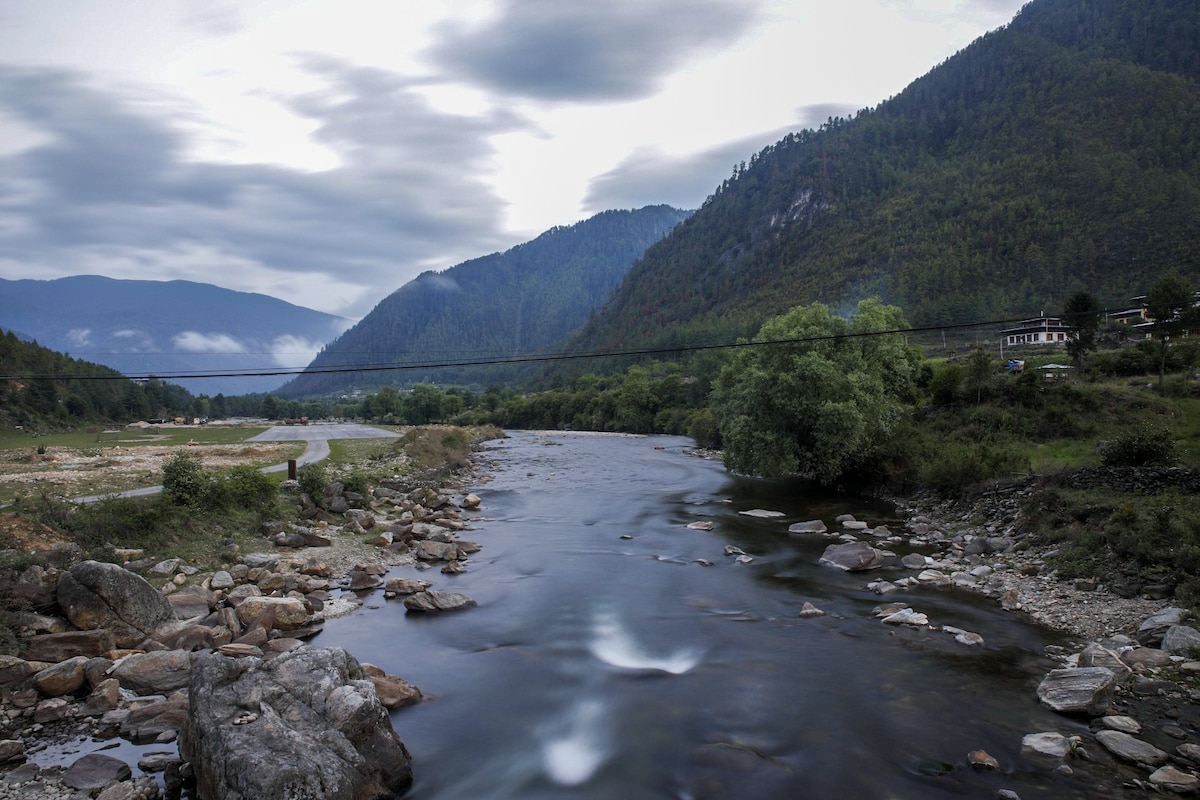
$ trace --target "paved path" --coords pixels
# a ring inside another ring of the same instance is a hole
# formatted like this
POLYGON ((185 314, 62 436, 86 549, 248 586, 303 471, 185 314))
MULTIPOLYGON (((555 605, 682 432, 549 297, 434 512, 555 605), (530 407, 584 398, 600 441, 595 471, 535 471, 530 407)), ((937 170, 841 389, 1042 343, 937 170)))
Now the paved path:
MULTIPOLYGON (((253 442, 308 441, 308 446, 305 451, 297 460, 298 466, 317 462, 329 457, 329 440, 338 439, 399 438, 399 433, 365 425, 338 423, 318 423, 305 426, 275 426, 245 441, 253 442)), ((75 502, 90 503, 109 497, 137 497, 160 493, 162 486, 153 486, 122 492, 76 498, 75 502)), ((269 473, 285 471, 288 467, 287 462, 263 468, 261 471, 269 473)))

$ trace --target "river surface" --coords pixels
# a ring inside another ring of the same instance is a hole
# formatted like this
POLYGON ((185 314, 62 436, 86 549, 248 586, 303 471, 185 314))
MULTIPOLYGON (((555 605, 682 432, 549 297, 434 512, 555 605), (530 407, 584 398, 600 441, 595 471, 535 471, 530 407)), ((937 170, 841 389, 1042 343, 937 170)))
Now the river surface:
MULTIPOLYGON (((473 529, 459 536, 484 544, 461 576, 397 567, 390 576, 422 576, 441 590, 467 593, 479 607, 444 615, 407 615, 402 604, 373 594, 362 611, 328 623, 314 645, 337 645, 419 686, 429 699, 392 715, 392 723, 413 754, 416 780, 408 797, 424 800, 481 800, 485 798, 895 798, 994 797, 997 789, 1012 788, 1023 799, 1095 796, 1082 781, 1021 760, 1021 736, 1040 731, 1083 732, 1082 724, 1040 708, 1034 689, 1052 663, 1041 654, 1057 637, 968 592, 919 588, 893 595, 928 615, 933 626, 952 625, 982 634, 983 648, 966 648, 942 630, 899 629, 880 623, 871 611, 884 600, 864 588, 870 578, 817 565, 829 537, 788 535, 787 524, 820 517, 832 529, 838 513, 901 529, 890 504, 815 491, 803 483, 741 479, 692 454, 686 438, 522 433, 489 444, 480 459, 492 479, 473 490, 484 499, 473 529), (999 773, 971 769, 965 757, 983 748, 1003 765, 999 773), (737 513, 754 508, 782 511, 785 517, 764 521, 737 513), (748 565, 723 554, 729 544, 755 556, 748 565), (807 600, 828 614, 805 620, 797 615, 807 600), (713 521, 713 531, 688 530, 688 522, 713 521)), ((894 580, 910 571, 883 571, 894 580)))

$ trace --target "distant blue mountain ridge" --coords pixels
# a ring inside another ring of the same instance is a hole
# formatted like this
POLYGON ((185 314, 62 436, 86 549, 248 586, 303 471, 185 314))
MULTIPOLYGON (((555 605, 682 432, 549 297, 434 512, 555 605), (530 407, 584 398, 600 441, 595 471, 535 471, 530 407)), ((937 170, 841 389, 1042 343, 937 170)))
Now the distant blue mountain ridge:
MULTIPOLYGON (((332 340, 350 324, 344 318, 305 308, 262 294, 241 292, 190 281, 120 280, 86 274, 51 280, 0 280, 0 326, 45 347, 131 375, 173 375, 185 372, 267 370, 283 367, 304 367, 320 347, 332 340)), ((171 379, 195 394, 232 395, 274 391, 287 377, 248 377, 171 379)))

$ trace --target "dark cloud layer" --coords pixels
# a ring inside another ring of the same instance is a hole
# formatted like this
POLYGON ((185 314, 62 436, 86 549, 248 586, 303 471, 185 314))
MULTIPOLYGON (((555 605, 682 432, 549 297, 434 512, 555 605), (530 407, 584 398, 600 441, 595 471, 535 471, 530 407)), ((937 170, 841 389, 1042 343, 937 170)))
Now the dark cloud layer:
POLYGON ((602 101, 639 99, 654 93, 664 78, 681 67, 689 58, 731 44, 746 30, 756 13, 758 3, 747 0, 614 0, 592 3, 557 0, 509 0, 496 19, 481 27, 442 26, 442 40, 430 53, 434 61, 452 76, 511 95, 553 101, 602 101))
POLYGON ((797 125, 783 128, 728 142, 702 152, 678 157, 667 156, 659 148, 644 148, 633 153, 612 169, 591 181, 584 201, 585 209, 591 212, 614 208, 635 208, 654 203, 665 203, 681 208, 697 208, 732 172, 733 166, 749 159, 750 155, 779 140, 789 132, 806 128, 817 128, 830 117, 850 115, 858 109, 844 104, 820 104, 797 109, 797 125))
POLYGON ((196 277, 194 262, 173 271, 171 261, 182 253, 213 254, 202 280, 245 290, 246 265, 279 271, 281 283, 308 274, 337 274, 347 283, 376 287, 380 296, 397 288, 434 259, 474 256, 508 243, 501 233, 503 203, 479 176, 489 172, 490 135, 519 128, 524 123, 506 114, 470 118, 436 111, 401 76, 311 58, 305 66, 325 79, 325 90, 294 99, 292 109, 318 122, 317 137, 343 161, 338 168, 312 174, 273 166, 196 163, 184 157, 185 141, 171 120, 148 116, 128 98, 90 87, 79 75, 60 70, 0 68, 0 110, 42 134, 41 144, 0 158, 0 262, 31 277, 46 271, 85 273, 120 262, 128 273, 144 262, 145 274, 122 277, 196 277))

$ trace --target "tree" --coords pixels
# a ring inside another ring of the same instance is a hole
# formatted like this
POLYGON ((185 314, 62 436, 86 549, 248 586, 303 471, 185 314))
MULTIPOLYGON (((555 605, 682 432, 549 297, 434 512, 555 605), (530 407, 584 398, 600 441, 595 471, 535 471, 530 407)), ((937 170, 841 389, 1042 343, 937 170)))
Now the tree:
POLYGON ((995 366, 990 355, 981 345, 975 349, 968 362, 966 373, 967 384, 975 391, 977 405, 981 402, 984 391, 988 386, 995 373, 995 366))
POLYGON ((1173 336, 1177 338, 1183 334, 1196 317, 1194 301, 1190 284, 1177 269, 1173 269, 1152 286, 1146 297, 1146 314, 1153 322, 1153 332, 1159 343, 1159 391, 1164 390, 1166 355, 1168 343, 1173 336))
POLYGON ((719 425, 727 467, 738 472, 767 476, 810 475, 827 484, 849 471, 864 466, 903 414, 904 403, 914 397, 914 379, 918 370, 918 356, 907 347, 902 333, 884 333, 908 328, 900 309, 872 299, 860 302, 850 321, 832 315, 822 303, 796 308, 765 323, 749 347, 742 348, 717 375, 711 406, 719 425))
POLYGON ((1067 352, 1074 360, 1077 368, 1082 376, 1085 354, 1096 348, 1096 336, 1100 321, 1100 306, 1095 297, 1085 290, 1079 290, 1071 296, 1064 307, 1063 316, 1064 322, 1069 329, 1069 334, 1066 346, 1067 352))

